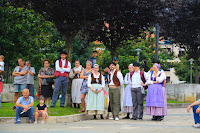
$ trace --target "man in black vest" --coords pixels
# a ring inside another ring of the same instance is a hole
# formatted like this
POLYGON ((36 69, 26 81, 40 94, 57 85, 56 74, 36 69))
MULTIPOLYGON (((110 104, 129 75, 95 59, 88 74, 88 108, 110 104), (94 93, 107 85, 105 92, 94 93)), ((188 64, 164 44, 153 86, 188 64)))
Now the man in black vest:
POLYGON ((135 63, 134 66, 135 73, 134 71, 132 78, 132 84, 131 82, 132 86, 131 91, 132 96, 133 108, 133 117, 130 119, 134 120, 138 120, 136 119, 142 120, 143 118, 143 101, 145 92, 144 89, 145 85, 146 87, 145 83, 148 79, 148 75, 145 73, 143 72, 145 71, 140 71, 140 65, 139 63, 135 63))

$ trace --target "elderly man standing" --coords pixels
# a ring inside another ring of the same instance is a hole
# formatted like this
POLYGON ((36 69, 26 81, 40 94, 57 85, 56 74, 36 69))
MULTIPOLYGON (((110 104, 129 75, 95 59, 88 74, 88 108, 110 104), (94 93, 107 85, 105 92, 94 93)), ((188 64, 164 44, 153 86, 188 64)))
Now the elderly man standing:
POLYGON ((60 104, 60 107, 64 108, 65 101, 67 89, 68 87, 68 81, 69 73, 71 69, 71 64, 70 62, 66 60, 67 54, 67 52, 64 52, 64 51, 60 53, 61 59, 57 60, 55 65, 56 69, 56 72, 54 74, 57 78, 56 77, 55 88, 53 93, 51 107, 55 107, 56 105, 57 100, 59 92, 61 86, 62 84, 62 96, 60 104))
POLYGON ((24 95, 20 97, 19 97, 16 103, 16 123, 20 124, 20 117, 29 117, 29 123, 33 123, 33 119, 34 107, 33 108, 34 104, 34 100, 32 96, 29 96, 29 91, 28 89, 24 89, 22 93, 24 95))
POLYGON ((29 89, 30 95, 31 96, 34 98, 35 97, 34 94, 34 80, 35 68, 33 67, 31 67, 31 61, 26 61, 26 66, 28 67, 27 80, 27 88, 29 89))
MULTIPOLYGON (((28 67, 24 65, 25 62, 24 61, 21 57, 19 60, 18 58, 18 62, 19 66, 16 66, 12 74, 13 77, 14 75, 14 85, 15 89, 14 92, 15 90, 14 99, 15 104, 16 102, 18 98, 18 96, 20 91, 22 92, 27 86, 27 77, 28 67)), ((15 105, 13 108, 14 109, 16 109, 15 105)))

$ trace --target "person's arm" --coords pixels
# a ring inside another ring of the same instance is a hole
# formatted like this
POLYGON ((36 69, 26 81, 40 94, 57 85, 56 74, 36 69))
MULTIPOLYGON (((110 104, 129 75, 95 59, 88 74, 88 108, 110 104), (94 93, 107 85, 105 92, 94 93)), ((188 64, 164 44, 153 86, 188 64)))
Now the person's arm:
POLYGON ((32 76, 34 76, 35 72, 35 69, 33 67, 31 72, 31 67, 28 71, 28 73, 32 76))
POLYGON ((36 112, 39 112, 38 107, 36 107, 36 112))
POLYGON ((64 72, 64 70, 60 68, 59 64, 59 60, 57 60, 55 64, 56 71, 63 72, 64 72))
POLYGON ((39 86, 41 89, 41 78, 39 78, 39 86))
MULTIPOLYGON (((68 60, 68 64, 67 68, 63 68, 61 69, 65 72, 70 72, 71 68, 71 64, 68 60)), ((67 60, 66 59, 66 61, 67 61, 67 60)))
POLYGON ((47 107, 45 107, 44 111, 47 112, 47 107))
POLYGON ((128 79, 129 74, 127 73, 124 80, 124 84, 128 85, 129 83, 130 85, 130 81, 128 79))
POLYGON ((159 83, 162 83, 166 78, 164 73, 163 75, 162 71, 160 77, 156 77, 156 81, 159 83))
MULTIPOLYGON (((88 82, 87 80, 88 87, 91 87, 92 88, 91 81, 91 73, 88 77, 88 82)), ((91 89, 91 90, 92 90, 92 89, 91 89)))
POLYGON ((121 87, 123 84, 123 77, 122 73, 118 71, 117 74, 117 78, 119 79, 121 87))
POLYGON ((83 69, 80 75, 80 78, 85 79, 89 78, 87 77, 89 76, 85 76, 83 75, 84 73, 84 69, 83 69))
POLYGON ((102 90, 105 86, 105 78, 102 74, 101 76, 101 82, 102 86, 101 84, 102 90))
POLYGON ((199 100, 194 102, 188 106, 187 111, 188 113, 192 107, 196 105, 199 105, 200 103, 200 98, 199 100))

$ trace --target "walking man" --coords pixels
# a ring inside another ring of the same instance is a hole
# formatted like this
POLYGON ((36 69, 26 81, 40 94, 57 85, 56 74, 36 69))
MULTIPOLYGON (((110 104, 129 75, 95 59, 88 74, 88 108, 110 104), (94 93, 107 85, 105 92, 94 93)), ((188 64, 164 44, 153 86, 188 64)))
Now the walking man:
POLYGON ((65 99, 68 86, 68 81, 69 73, 71 69, 71 64, 70 62, 66 60, 67 54, 67 52, 64 52, 64 51, 60 53, 61 59, 57 60, 55 65, 56 69, 56 71, 54 75, 57 77, 56 79, 54 92, 53 93, 51 107, 55 107, 56 105, 57 100, 59 92, 61 86, 62 84, 62 96, 60 104, 60 107, 64 108, 65 103, 65 99))

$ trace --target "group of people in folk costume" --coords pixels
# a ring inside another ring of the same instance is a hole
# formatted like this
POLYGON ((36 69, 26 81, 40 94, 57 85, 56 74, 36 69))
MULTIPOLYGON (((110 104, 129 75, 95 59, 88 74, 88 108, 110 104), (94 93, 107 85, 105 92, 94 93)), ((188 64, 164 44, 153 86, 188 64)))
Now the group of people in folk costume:
POLYGON ((100 115, 100 118, 103 119, 103 115, 105 111, 105 95, 109 93, 109 104, 110 112, 112 112, 113 118, 109 118, 112 119, 119 120, 119 114, 121 110, 120 98, 121 93, 120 89, 123 88, 124 84, 126 85, 124 93, 124 102, 123 100, 124 113, 127 113, 127 116, 123 119, 142 120, 143 118, 143 100, 145 96, 145 91, 147 88, 146 105, 146 114, 154 116, 151 119, 154 120, 161 121, 167 113, 167 107, 165 89, 166 80, 166 76, 164 72, 159 64, 159 61, 155 61, 150 71, 148 72, 140 71, 140 63, 130 64, 128 67, 129 72, 126 75, 123 81, 123 76, 120 70, 116 70, 115 68, 117 64, 114 62, 109 63, 108 79, 108 83, 109 92, 107 92, 106 85, 106 80, 105 76, 99 72, 99 65, 94 63, 90 60, 86 61, 86 66, 85 70, 80 64, 80 61, 76 60, 75 63, 75 67, 71 70, 70 74, 73 79, 72 84, 72 102, 74 103, 74 107, 80 108, 81 103, 83 108, 79 112, 85 112, 91 115, 94 115, 94 119, 97 119, 96 115, 100 115), (130 119, 130 114, 133 116, 130 119))

